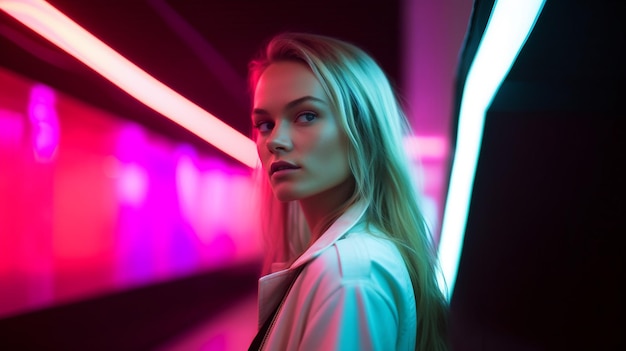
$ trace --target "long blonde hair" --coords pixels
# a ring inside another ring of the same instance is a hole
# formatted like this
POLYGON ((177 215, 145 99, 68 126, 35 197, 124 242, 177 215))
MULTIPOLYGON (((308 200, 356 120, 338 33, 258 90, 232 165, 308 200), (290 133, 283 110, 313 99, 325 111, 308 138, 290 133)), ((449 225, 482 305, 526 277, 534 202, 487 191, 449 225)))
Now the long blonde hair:
MULTIPOLYGON (((335 220, 349 205, 357 201, 366 202, 365 222, 377 227, 390 236, 397 246, 406 264, 413 286, 418 314, 417 340, 416 348, 420 350, 445 350, 447 346, 447 304, 438 286, 436 277, 437 267, 436 252, 427 226, 419 205, 419 197, 409 160, 403 147, 403 137, 412 132, 388 78, 378 64, 363 50, 347 42, 324 36, 302 33, 282 33, 272 38, 257 58, 249 63, 250 87, 253 91, 262 72, 273 62, 291 60, 305 63, 318 79, 341 119, 341 125, 349 141, 349 166, 356 183, 354 193, 345 205, 328 220, 335 220)), ((311 236, 297 201, 281 203, 273 195, 264 172, 259 171, 262 205, 263 230, 266 243, 264 273, 270 272, 272 262, 292 262, 306 249, 311 236)))

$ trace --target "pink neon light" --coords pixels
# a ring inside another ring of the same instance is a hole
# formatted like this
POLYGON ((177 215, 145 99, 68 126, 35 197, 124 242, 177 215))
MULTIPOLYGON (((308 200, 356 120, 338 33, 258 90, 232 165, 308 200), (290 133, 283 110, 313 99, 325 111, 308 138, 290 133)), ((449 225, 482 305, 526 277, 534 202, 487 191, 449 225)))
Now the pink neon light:
POLYGON ((62 303, 67 303, 94 296, 239 263, 259 260, 262 250, 252 209, 253 182, 247 167, 216 158, 206 158, 190 146, 182 145, 109 113, 85 104, 54 90, 37 94, 39 103, 52 101, 50 94, 54 96, 54 103, 31 109, 36 83, 0 68, 0 92, 0 318, 62 303), (33 151, 35 136, 32 120, 48 121, 51 106, 55 106, 56 116, 62 132, 55 155, 48 163, 41 163, 33 151))
POLYGON ((174 121, 239 161, 250 167, 256 167, 258 163, 255 143, 214 116, 182 96, 138 67, 98 39, 48 3, 41 0, 17 0, 13 1, 0 1, 0 8, 19 21, 76 58, 144 104, 174 121))
POLYGON ((35 85, 31 90, 30 94, 29 109, 29 116, 31 124, 33 137, 33 147, 36 158, 39 162, 49 162, 53 160, 59 145, 60 135, 60 127, 57 114, 55 107, 56 98, 54 92, 49 88, 43 85, 35 85))
POLYGON ((199 239, 206 245, 216 242, 220 233, 226 233, 236 241, 240 242, 237 249, 243 252, 251 251, 256 248, 256 243, 250 240, 250 233, 256 232, 256 222, 248 220, 241 220, 253 211, 250 199, 253 193, 254 184, 248 172, 242 172, 222 164, 203 161, 188 148, 181 148, 180 153, 176 166, 176 184, 181 213, 197 231, 199 239))
POLYGON ((118 197, 121 203, 125 203, 129 205, 138 207, 142 206, 145 200, 149 184, 149 178, 146 170, 136 163, 130 163, 121 165, 120 174, 118 181, 118 197))
POLYGON ((414 160, 427 159, 442 159, 447 156, 448 148, 445 136, 411 136, 409 137, 405 137, 404 142, 404 146, 408 153, 410 158, 414 160))

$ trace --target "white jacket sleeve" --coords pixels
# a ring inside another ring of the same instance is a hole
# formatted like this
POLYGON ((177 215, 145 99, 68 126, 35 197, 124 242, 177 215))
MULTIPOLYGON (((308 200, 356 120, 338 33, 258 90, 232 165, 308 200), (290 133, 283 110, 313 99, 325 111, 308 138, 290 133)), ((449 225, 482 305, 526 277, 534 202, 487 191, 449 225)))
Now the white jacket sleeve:
POLYGON ((304 351, 331 350, 396 350, 398 323, 396 308, 385 293, 366 280, 355 280, 357 281, 346 282, 326 298, 323 302, 312 309, 298 350, 304 351))

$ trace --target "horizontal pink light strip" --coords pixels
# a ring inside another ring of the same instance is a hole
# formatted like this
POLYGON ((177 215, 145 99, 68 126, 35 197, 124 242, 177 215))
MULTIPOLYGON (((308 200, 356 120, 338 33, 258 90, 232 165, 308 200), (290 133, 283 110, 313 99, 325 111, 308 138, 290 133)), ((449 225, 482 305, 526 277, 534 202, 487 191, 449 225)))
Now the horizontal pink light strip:
POLYGON ((41 0, 0 0, 0 8, 37 33, 82 62, 141 102, 192 132, 222 151, 250 167, 257 167, 258 161, 255 142, 248 138, 173 90, 150 75, 108 46, 48 3, 41 0))

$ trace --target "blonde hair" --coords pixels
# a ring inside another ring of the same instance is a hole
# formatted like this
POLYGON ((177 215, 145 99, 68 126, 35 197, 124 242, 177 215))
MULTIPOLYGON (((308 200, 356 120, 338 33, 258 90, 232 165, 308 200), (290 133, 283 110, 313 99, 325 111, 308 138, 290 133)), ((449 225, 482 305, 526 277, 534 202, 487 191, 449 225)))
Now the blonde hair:
MULTIPOLYGON (((422 350, 446 350, 447 304, 437 284, 436 273, 437 265, 436 254, 431 237, 419 205, 419 199, 409 160, 404 150, 402 140, 411 130, 391 84, 380 66, 363 50, 347 42, 324 36, 302 33, 282 33, 272 38, 257 58, 249 63, 250 87, 253 91, 260 76, 271 63, 279 61, 298 61, 306 64, 318 79, 341 119, 341 124, 349 143, 348 155, 350 168, 356 184, 353 194, 346 204, 327 220, 329 226, 346 208, 356 201, 364 201, 366 205, 365 222, 379 228, 395 242, 406 264, 413 286, 418 314, 417 340, 416 348, 422 350)), ((263 273, 270 273, 272 262, 292 262, 306 249, 310 239, 310 232, 297 202, 280 203, 272 194, 265 172, 259 172, 261 190, 263 230, 267 248, 263 273)))

